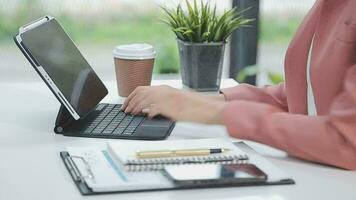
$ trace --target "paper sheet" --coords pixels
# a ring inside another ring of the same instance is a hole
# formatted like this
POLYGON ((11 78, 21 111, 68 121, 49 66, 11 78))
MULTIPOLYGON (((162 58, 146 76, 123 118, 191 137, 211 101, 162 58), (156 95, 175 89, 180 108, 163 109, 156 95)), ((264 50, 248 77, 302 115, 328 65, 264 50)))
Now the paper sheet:
POLYGON ((167 188, 173 187, 173 184, 165 177, 159 173, 155 172, 131 172, 129 173, 121 169, 119 165, 115 164, 115 161, 107 157, 108 153, 106 150, 95 149, 91 148, 74 147, 72 148, 66 148, 71 156, 74 156, 73 160, 84 177, 88 175, 88 171, 85 164, 81 159, 77 159, 76 157, 83 157, 87 162, 90 166, 90 169, 94 176, 93 178, 86 177, 85 180, 89 187, 95 192, 122 191, 144 189, 167 188))

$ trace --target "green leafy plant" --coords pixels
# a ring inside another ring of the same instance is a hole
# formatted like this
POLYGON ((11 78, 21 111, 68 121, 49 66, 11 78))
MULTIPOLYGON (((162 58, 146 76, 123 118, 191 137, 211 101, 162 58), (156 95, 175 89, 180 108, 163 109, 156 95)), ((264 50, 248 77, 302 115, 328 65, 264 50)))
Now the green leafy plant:
POLYGON ((276 84, 280 83, 284 81, 283 75, 269 70, 263 69, 256 65, 254 65, 242 69, 238 74, 237 76, 237 80, 240 82, 244 82, 248 76, 253 76, 259 74, 260 72, 264 72, 266 73, 268 78, 271 82, 272 84, 276 84))
POLYGON ((238 8, 233 8, 224 12, 221 16, 217 15, 216 6, 217 5, 211 6, 209 2, 203 3, 205 2, 201 1, 199 6, 196 0, 194 1, 193 5, 187 0, 185 2, 188 11, 183 10, 181 3, 174 9, 170 9, 165 7, 161 7, 165 13, 165 17, 162 21, 168 25, 176 35, 179 40, 197 43, 206 42, 225 42, 228 37, 230 36, 233 31, 243 26, 248 26, 246 25, 254 19, 245 19, 242 15, 247 9, 238 11, 238 8))

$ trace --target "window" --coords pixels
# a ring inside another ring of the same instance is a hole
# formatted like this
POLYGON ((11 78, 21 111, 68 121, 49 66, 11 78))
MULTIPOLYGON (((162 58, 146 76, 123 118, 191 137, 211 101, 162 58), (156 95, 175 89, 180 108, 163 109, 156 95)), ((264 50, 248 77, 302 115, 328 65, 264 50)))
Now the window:
MULTIPOLYGON (((12 41, 12 37, 17 31, 20 26, 48 14, 56 17, 61 23, 77 45, 94 69, 103 80, 115 80, 112 52, 115 45, 140 42, 146 42, 154 45, 158 53, 155 65, 155 74, 173 74, 176 78, 179 70, 179 59, 175 37, 171 30, 164 24, 159 21, 162 13, 158 5, 164 5, 171 6, 177 4, 179 0, 77 0, 0 0, 0 52, 1 60, 0 70, 4 72, 0 74, 0 80, 38 80, 28 67, 28 63, 15 46, 12 41)), ((231 6, 231 0, 218 1, 218 7, 219 11, 231 6)), ((227 60, 225 64, 227 67, 227 60)))

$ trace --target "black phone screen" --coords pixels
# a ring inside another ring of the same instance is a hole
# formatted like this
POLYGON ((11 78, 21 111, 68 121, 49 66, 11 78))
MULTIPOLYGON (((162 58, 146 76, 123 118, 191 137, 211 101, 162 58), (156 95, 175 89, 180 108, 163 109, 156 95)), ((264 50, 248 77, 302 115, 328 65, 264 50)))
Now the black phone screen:
POLYGON ((250 164, 203 164, 201 165, 191 165, 171 166, 165 167, 164 172, 170 179, 177 183, 182 183, 180 184, 188 183, 194 184, 205 183, 237 183, 260 182, 265 182, 267 179, 267 175, 254 165, 250 164))

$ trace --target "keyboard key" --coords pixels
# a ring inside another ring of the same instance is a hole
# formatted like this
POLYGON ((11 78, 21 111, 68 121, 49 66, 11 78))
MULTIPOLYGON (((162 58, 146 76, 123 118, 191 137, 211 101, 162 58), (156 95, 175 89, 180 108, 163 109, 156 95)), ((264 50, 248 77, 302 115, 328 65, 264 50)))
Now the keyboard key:
POLYGON ((125 128, 117 128, 111 133, 118 135, 120 135, 124 132, 125 128))
POLYGON ((106 129, 101 133, 106 134, 110 134, 114 131, 112 130, 106 129))
POLYGON ((135 128, 134 128, 129 127, 125 129, 125 132, 134 132, 135 128))
POLYGON ((134 133, 132 132, 125 132, 127 131, 123 132, 123 135, 132 135, 134 133))
POLYGON ((101 134, 102 133, 104 129, 95 129, 90 133, 95 134, 101 134))
POLYGON ((91 130, 86 129, 85 128, 84 133, 89 134, 93 131, 91 130))
POLYGON ((131 121, 130 126, 135 127, 136 127, 143 121, 144 117, 140 116, 136 116, 138 117, 133 118, 132 123, 131 121))
POLYGON ((84 133, 90 133, 95 129, 93 128, 86 128, 84 131, 84 133))

